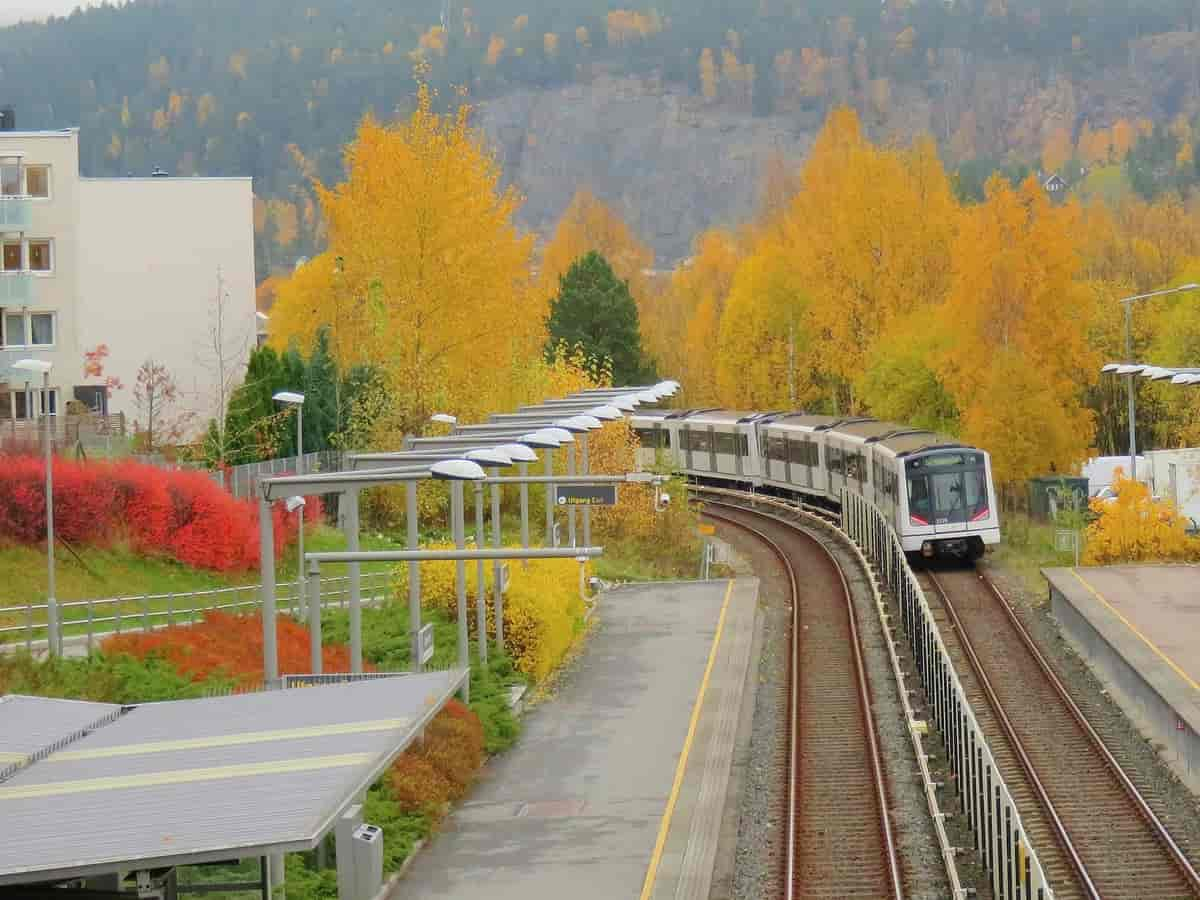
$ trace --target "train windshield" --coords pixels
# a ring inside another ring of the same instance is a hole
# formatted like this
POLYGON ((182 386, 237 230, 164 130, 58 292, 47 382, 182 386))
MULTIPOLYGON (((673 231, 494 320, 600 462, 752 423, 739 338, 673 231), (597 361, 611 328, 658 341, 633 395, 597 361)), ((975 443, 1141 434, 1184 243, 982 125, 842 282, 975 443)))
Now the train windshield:
POLYGON ((940 453, 906 462, 907 489, 910 523, 916 525, 949 525, 983 520, 989 515, 986 470, 982 453, 940 453))

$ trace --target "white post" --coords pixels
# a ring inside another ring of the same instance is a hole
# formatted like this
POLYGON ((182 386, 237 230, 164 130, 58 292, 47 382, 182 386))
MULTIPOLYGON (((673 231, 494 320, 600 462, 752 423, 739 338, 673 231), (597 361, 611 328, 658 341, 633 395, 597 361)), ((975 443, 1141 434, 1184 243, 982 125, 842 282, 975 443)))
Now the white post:
MULTIPOLYGON (((590 508, 586 506, 582 509, 583 541, 584 546, 591 546, 591 531, 590 508)), ((589 471, 589 452, 588 435, 583 433, 581 444, 581 454, 582 460, 581 473, 587 475, 589 471)))
POLYGON ((264 496, 259 496, 261 605, 263 624, 264 666, 264 676, 269 688, 278 677, 276 622, 275 571, 273 525, 271 514, 271 506, 264 496))
MULTIPOLYGON (((497 559, 493 564, 493 602, 495 623, 496 645, 500 653, 504 653, 503 622, 503 600, 501 586, 501 577, 502 563, 497 559)), ((501 531, 500 488, 499 484, 493 484, 491 494, 492 542, 492 547, 498 550, 501 546, 502 535, 501 531)), ((522 469, 526 468, 522 463, 522 469)))
MULTIPOLYGON (((349 602, 348 607, 350 634, 351 660, 351 673, 358 674, 363 671, 362 619, 361 602, 361 564, 353 561, 349 564, 348 579, 349 602)), ((357 489, 352 489, 342 493, 342 499, 345 504, 344 526, 347 540, 347 549, 352 552, 357 552, 360 547, 359 506, 359 493, 357 489)))
MULTIPOLYGON (((555 492, 553 484, 547 483, 545 487, 545 520, 546 528, 545 543, 552 547, 557 546, 554 535, 554 512, 555 492)), ((553 450, 547 448, 545 459, 545 474, 548 478, 553 476, 553 450)), ((565 450, 570 453, 569 446, 565 450)))
POLYGON ((309 618, 310 640, 311 672, 319 675, 322 671, 320 577, 319 563, 314 560, 309 564, 309 574, 311 578, 311 595, 309 599, 309 618))
MULTIPOLYGON (((304 527, 305 521, 304 506, 299 507, 298 556, 297 600, 300 620, 303 621, 305 615, 306 601, 304 561, 304 527)), ((302 405, 297 405, 297 475, 304 475, 304 466, 302 442, 302 405)))
MULTIPOLYGON (((421 628, 420 589, 420 570, 418 561, 409 561, 408 568, 410 635, 410 667, 415 674, 422 670, 419 645, 419 635, 421 628)), ((417 482, 409 481, 406 485, 406 508, 407 550, 417 550, 419 537, 417 493, 417 482)))
POLYGON ((54 543, 55 545, 53 506, 52 437, 50 426, 50 397, 49 372, 44 372, 43 412, 45 439, 45 493, 47 532, 48 586, 47 603, 48 635, 48 650, 51 655, 61 655, 62 650, 56 593, 54 543))
MULTIPOLYGON (((460 668, 469 670, 470 663, 469 652, 468 617, 465 580, 465 560, 456 560, 457 627, 458 663, 460 668)), ((451 514, 456 548, 460 550, 465 549, 465 526, 464 493, 462 481, 454 480, 451 484, 451 514)), ((464 682, 460 694, 463 703, 469 702, 469 676, 464 682)))
MULTIPOLYGON (((485 562, 480 558, 477 562, 477 584, 476 597, 478 658, 482 669, 486 671, 487 661, 487 596, 485 584, 485 562)), ((484 485, 478 481, 475 485, 475 503, 476 543, 477 549, 484 549, 485 540, 484 519, 484 485)), ((495 475, 494 468, 491 474, 495 475)))
MULTIPOLYGON (((528 549, 530 541, 529 530, 529 503, 528 484, 522 482, 520 489, 521 531, 522 548, 528 549)), ((528 476, 528 464, 523 462, 519 464, 519 475, 523 477, 528 476)))
MULTIPOLYGON (((576 530, 576 511, 573 505, 568 508, 568 536, 569 546, 573 547, 577 545, 576 530)), ((567 475, 576 475, 575 452, 573 446, 568 445, 566 449, 567 453, 567 475)))

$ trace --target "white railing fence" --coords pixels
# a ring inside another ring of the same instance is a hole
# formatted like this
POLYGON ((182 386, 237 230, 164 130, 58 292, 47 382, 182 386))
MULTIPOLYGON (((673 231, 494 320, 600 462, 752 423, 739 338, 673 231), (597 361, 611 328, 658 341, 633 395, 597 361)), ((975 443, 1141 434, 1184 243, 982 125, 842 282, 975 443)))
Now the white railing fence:
POLYGON ((909 565, 899 540, 885 516, 874 505, 854 493, 842 491, 842 530, 859 545, 900 607, 903 625, 911 644, 919 676, 926 691, 930 716, 939 728, 954 778, 959 811, 971 828, 980 860, 991 876, 994 897, 1004 900, 1027 897, 1051 900, 1055 895, 1024 827, 1011 792, 1001 776, 992 753, 970 705, 922 589, 909 565))
MULTIPOLYGON (((221 611, 237 614, 254 612, 261 608, 261 590, 258 584, 180 593, 149 594, 58 602, 63 645, 81 645, 90 653, 104 637, 134 631, 144 632, 201 621, 207 612, 221 611)), ((0 652, 22 647, 31 653, 44 650, 48 638, 47 604, 0 605, 0 652)), ((349 576, 321 578, 320 601, 323 609, 344 606, 349 598, 349 576)), ((391 574, 383 570, 360 575, 361 596, 364 603, 380 602, 389 595, 391 574)), ((298 609, 297 582, 280 582, 275 586, 278 612, 296 616, 298 609)))

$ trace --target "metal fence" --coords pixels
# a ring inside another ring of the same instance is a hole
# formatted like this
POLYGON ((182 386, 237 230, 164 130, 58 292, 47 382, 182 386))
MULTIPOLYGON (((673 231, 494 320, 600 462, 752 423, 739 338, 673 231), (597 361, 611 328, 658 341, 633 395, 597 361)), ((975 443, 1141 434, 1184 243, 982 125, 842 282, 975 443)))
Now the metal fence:
MULTIPOLYGON (((252 498, 256 496, 260 480, 267 477, 297 472, 297 457, 282 458, 234 466, 223 469, 209 469, 196 463, 168 461, 160 455, 137 455, 136 460, 165 469, 183 469, 203 471, 217 483, 238 498, 252 498)), ((305 473, 340 471, 344 464, 344 457, 341 451, 328 450, 303 454, 305 473)))
MULTIPOLYGON (((131 632, 147 632, 176 625, 187 625, 201 620, 210 611, 223 611, 235 614, 254 612, 261 608, 261 590, 258 584, 183 593, 147 594, 112 598, 60 601, 58 605, 64 648, 77 647, 81 653, 91 651, 98 640, 113 635, 131 632)), ((0 606, 0 652, 22 647, 31 653, 44 650, 48 639, 47 606, 42 603, 0 606)), ((349 592, 348 576, 321 578, 320 602, 323 608, 342 607, 348 602, 349 592)), ((365 604, 378 602, 389 596, 390 572, 373 572, 360 575, 361 595, 365 604)), ((295 616, 299 607, 295 581, 276 584, 277 610, 295 616)))
POLYGON ((1052 898, 1053 890, 1030 841, 1009 788, 1001 776, 992 753, 970 705, 922 589, 907 562, 901 543, 884 515, 875 506, 856 494, 842 491, 842 529, 859 545, 899 604, 903 625, 911 643, 917 670, 928 699, 930 716, 939 728, 954 778, 959 809, 973 832, 979 857, 991 876, 993 896, 1007 900, 1023 897, 1052 898))

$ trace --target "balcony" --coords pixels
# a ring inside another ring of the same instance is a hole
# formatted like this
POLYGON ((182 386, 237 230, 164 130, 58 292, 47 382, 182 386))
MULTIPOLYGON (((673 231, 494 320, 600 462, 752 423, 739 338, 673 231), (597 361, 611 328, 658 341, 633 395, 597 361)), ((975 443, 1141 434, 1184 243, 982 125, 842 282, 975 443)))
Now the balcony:
POLYGON ((31 228, 32 218, 32 200, 26 196, 0 196, 0 232, 25 232, 31 228))
POLYGON ((0 307, 26 307, 32 304, 34 279, 33 275, 27 271, 6 271, 0 273, 0 307))

